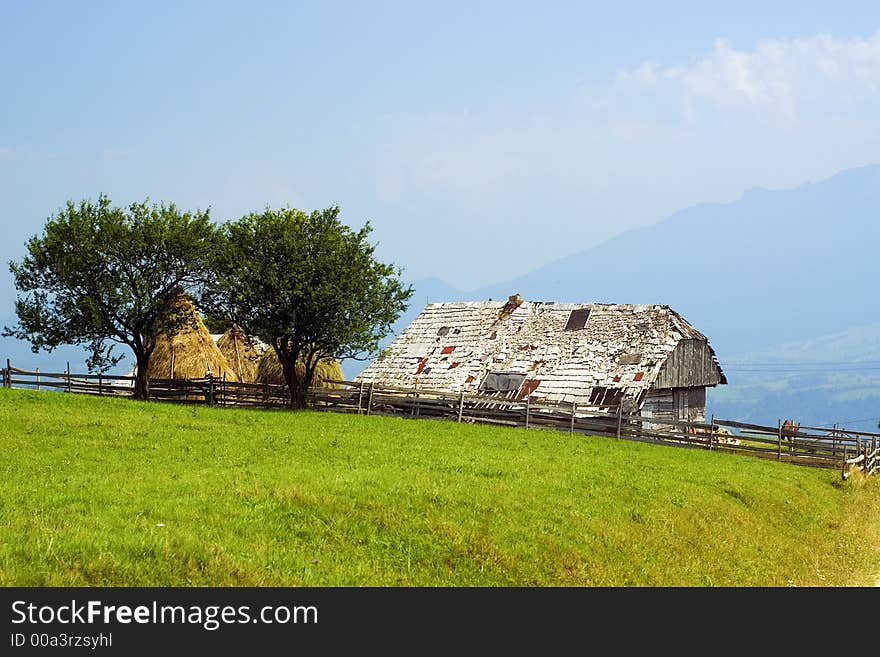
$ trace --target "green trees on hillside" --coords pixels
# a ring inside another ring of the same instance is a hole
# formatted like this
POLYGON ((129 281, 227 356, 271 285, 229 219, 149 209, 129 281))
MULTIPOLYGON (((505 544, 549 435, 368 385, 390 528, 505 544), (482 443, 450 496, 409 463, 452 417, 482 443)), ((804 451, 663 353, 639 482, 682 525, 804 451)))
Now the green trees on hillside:
POLYGON ((148 365, 159 334, 178 330, 190 318, 170 310, 169 303, 180 289, 190 289, 201 284, 207 273, 207 260, 216 230, 206 212, 182 212, 173 205, 136 203, 125 208, 113 207, 108 197, 101 195, 95 203, 85 200, 75 205, 72 201, 47 221, 42 234, 26 242, 26 256, 20 261, 9 264, 19 294, 15 302, 18 325, 4 328, 3 335, 30 341, 33 351, 51 350, 63 344, 85 345, 90 352, 87 364, 92 371, 104 371, 120 361, 123 355, 114 353, 115 344, 130 347, 137 365, 135 396, 141 400, 149 397, 148 365))
POLYGON ((279 359, 290 396, 290 405, 299 408, 305 404, 308 385, 319 362, 329 358, 341 359, 376 350, 381 339, 390 332, 392 324, 404 309, 413 291, 399 280, 400 270, 374 258, 374 246, 367 242, 371 229, 369 222, 357 232, 340 222, 338 206, 309 213, 290 208, 251 214, 223 226, 221 239, 217 240, 211 268, 214 278, 203 301, 214 316, 222 316, 272 347, 279 359), (294 366, 302 362, 303 370, 294 366))
POLYGON ((18 324, 4 329, 4 335, 30 341, 33 350, 51 350, 62 344, 86 345, 91 353, 87 364, 94 372, 108 369, 123 357, 113 352, 114 343, 129 346, 137 364, 136 398, 149 398, 148 364, 159 334, 176 332, 190 317, 174 312, 174 299, 181 289, 191 294, 214 319, 240 325, 246 332, 272 346, 281 363, 292 407, 302 408, 316 364, 323 359, 355 357, 374 352, 406 305, 413 291, 400 281, 400 269, 375 259, 369 222, 357 232, 340 221, 338 206, 308 213, 290 208, 253 213, 219 227, 210 222, 208 212, 183 213, 173 205, 137 203, 125 208, 114 208, 105 195, 95 202, 70 203, 47 221, 43 233, 28 240, 24 259, 9 264, 19 294, 15 302, 18 324), (294 364, 304 363, 304 373, 294 364))

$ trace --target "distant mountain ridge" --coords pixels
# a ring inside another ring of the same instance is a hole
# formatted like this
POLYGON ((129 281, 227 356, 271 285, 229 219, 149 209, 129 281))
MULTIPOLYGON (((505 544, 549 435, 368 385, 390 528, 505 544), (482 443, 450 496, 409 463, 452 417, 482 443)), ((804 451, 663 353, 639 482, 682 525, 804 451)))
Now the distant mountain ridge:
POLYGON ((671 305, 708 336, 721 355, 758 349, 771 344, 804 339, 880 320, 880 306, 871 302, 877 292, 876 262, 880 253, 880 164, 843 171, 828 180, 782 191, 750 190, 739 200, 725 204, 703 204, 683 210, 656 224, 624 233, 593 248, 549 264, 513 280, 475 290, 469 296, 477 299, 519 293, 526 299, 588 302, 659 303, 671 305))

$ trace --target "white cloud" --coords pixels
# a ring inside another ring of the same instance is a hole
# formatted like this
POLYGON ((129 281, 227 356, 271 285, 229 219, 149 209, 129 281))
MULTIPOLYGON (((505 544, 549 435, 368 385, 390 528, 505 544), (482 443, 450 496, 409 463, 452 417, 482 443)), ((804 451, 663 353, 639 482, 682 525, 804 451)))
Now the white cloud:
POLYGON ((847 40, 837 39, 827 34, 804 39, 769 39, 761 41, 751 50, 739 50, 724 40, 717 40, 712 51, 689 65, 664 67, 648 60, 633 70, 618 72, 615 83, 615 92, 643 94, 647 92, 675 97, 684 116, 695 119, 703 106, 725 110, 753 110, 795 120, 807 105, 814 108, 858 102, 875 97, 880 91, 880 31, 868 38, 858 37, 847 40))

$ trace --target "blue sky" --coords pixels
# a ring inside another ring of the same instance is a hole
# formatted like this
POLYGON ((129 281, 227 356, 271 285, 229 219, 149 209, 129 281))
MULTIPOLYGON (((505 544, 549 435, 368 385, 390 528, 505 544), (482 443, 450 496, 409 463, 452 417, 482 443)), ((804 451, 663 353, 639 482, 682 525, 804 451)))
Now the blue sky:
MULTIPOLYGON (((408 278, 438 277, 467 291, 512 277, 698 202, 734 200, 751 187, 791 187, 880 159, 880 7, 875 3, 557 3, 188 3, 0 2, 0 216, 2 261, 22 256, 22 245, 64 201, 107 193, 119 205, 147 197, 191 208, 209 207, 218 221, 272 204, 312 209, 339 203, 346 221, 357 227, 370 218, 382 257, 403 266, 408 278)), ((12 291, 8 276, 0 277, 0 303, 11 311, 12 291)))

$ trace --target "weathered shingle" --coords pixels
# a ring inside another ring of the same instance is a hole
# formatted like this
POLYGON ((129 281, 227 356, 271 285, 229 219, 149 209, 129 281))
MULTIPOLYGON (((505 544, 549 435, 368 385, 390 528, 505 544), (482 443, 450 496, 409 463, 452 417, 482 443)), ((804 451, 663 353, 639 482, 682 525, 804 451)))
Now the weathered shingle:
MULTIPOLYGON (((522 302, 516 307, 502 301, 431 303, 359 377, 360 381, 456 392, 477 392, 489 373, 526 375, 529 394, 540 400, 589 404, 591 399, 637 399, 655 383, 664 363, 681 340, 709 341, 668 305, 581 304, 546 302, 522 302)), ((709 385, 725 381, 719 367, 715 381, 703 383, 709 385)))

